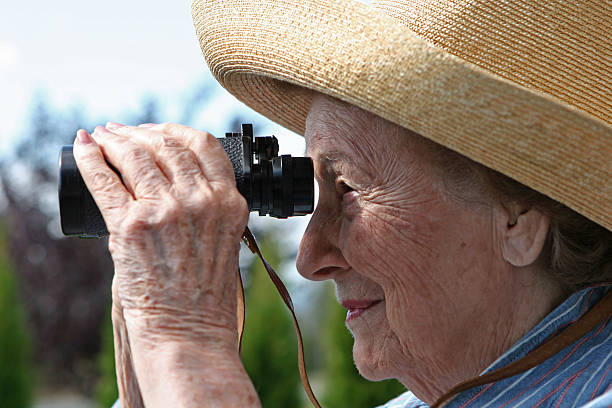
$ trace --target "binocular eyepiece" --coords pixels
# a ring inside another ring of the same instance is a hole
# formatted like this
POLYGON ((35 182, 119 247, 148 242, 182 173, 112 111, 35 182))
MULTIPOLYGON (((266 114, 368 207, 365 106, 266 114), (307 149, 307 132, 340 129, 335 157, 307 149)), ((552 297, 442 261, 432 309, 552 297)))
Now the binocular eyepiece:
MULTIPOLYGON (((310 158, 285 155, 278 156, 278 140, 275 136, 258 137, 254 138, 252 124, 243 124, 241 133, 226 133, 226 137, 218 139, 232 162, 238 191, 247 199, 249 211, 259 211, 259 215, 268 215, 278 218, 308 214, 313 211, 314 201, 314 178, 313 165, 310 158)), ((103 219, 77 168, 72 151, 73 145, 62 146, 60 155, 58 189, 61 225, 64 235, 75 235, 85 238, 98 238, 109 234, 103 219)))

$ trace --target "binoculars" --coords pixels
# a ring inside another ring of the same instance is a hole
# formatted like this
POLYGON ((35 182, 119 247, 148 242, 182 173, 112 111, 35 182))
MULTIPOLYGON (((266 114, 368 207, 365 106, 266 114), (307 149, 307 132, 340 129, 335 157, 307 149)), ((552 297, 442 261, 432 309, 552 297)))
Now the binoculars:
MULTIPOLYGON (((278 218, 283 218, 312 213, 314 204, 314 176, 312 160, 307 157, 292 157, 288 155, 278 156, 278 140, 275 136, 253 137, 253 129, 251 124, 242 124, 242 131, 237 133, 226 133, 226 137, 218 139, 231 161, 233 166, 237 188, 247 200, 249 211, 259 211, 259 215, 268 215, 278 218)), ((109 234, 102 216, 91 195, 87 189, 74 160, 72 144, 61 147, 59 163, 58 189, 61 227, 64 235, 75 235, 84 238, 99 238, 109 234)))

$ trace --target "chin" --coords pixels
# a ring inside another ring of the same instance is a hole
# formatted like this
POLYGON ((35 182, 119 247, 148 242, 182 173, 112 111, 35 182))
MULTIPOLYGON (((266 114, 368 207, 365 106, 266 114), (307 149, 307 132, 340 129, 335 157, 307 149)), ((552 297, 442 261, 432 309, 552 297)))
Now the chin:
POLYGON ((394 378, 391 372, 392 371, 390 365, 383 357, 386 353, 382 352, 382 350, 377 350, 371 345, 365 347, 361 347, 360 343, 356 338, 353 350, 353 358, 357 369, 360 375, 366 379, 372 381, 380 381, 392 378, 394 378))

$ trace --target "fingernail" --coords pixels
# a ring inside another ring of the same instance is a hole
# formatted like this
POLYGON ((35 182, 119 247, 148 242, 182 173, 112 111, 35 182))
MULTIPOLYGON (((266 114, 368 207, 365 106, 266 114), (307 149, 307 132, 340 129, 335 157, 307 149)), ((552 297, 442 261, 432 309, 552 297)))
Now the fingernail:
POLYGON ((118 123, 109 121, 109 122, 106 123, 106 128, 112 129, 116 129, 122 127, 126 126, 125 125, 118 123))
POLYGON ((93 141, 91 137, 88 132, 82 129, 81 129, 77 131, 77 142, 80 144, 89 144, 93 141))

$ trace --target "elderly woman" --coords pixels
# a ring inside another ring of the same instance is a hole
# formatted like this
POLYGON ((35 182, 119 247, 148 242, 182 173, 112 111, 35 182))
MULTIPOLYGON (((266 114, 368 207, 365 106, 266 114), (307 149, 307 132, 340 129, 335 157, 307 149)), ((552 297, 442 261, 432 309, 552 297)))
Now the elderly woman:
MULTIPOLYGON (((353 356, 361 374, 372 381, 395 377, 411 390, 386 406, 411 407, 446 404, 453 407, 545 406, 600 407, 612 405, 612 208, 611 204, 612 76, 609 9, 591 2, 506 2, 501 0, 380 2, 373 7, 348 0, 197 0, 192 4, 195 25, 206 60, 217 79, 241 100, 281 124, 304 135, 320 192, 318 205, 303 238, 297 261, 298 271, 309 280, 334 280, 339 301, 348 311, 346 323, 354 338, 353 356)), ((77 162, 110 230, 109 248, 114 259, 113 316, 121 400, 124 407, 258 406, 258 397, 240 361, 236 345, 236 277, 239 244, 249 216, 246 203, 235 187, 231 165, 218 142, 208 133, 173 124, 132 127, 110 123, 92 132, 78 131, 74 152, 77 162), (106 165, 106 159, 120 171, 122 180, 106 165)))

